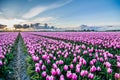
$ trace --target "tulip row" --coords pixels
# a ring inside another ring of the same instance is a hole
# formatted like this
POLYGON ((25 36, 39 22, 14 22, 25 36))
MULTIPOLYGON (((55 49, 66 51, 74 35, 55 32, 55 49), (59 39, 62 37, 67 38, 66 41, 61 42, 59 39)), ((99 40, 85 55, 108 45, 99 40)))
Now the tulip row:
POLYGON ((97 45, 101 47, 109 48, 120 49, 120 32, 39 32, 35 33, 37 32, 33 32, 31 33, 36 34, 44 36, 52 37, 61 39, 70 40, 77 42, 79 42, 86 43, 90 45, 90 44, 95 45, 97 45))
POLYGON ((12 49, 12 48, 17 37, 18 33, 7 32, 4 32, 0 33, 0 76, 3 77, 4 75, 3 74, 7 72, 8 73, 6 69, 7 69, 7 66, 9 62, 12 58, 13 54, 11 53, 12 49))
MULTIPOLYGON (((41 36, 33 35, 34 34, 46 35, 46 32, 45 34, 41 32, 42 33, 37 33, 33 32, 35 33, 21 33, 24 41, 26 45, 28 52, 31 57, 29 63, 30 61, 31 71, 31 78, 34 80, 40 79, 45 80, 80 80, 84 79, 105 80, 112 79, 112 80, 120 78, 119 70, 120 66, 120 56, 117 54, 113 54, 106 50, 101 48, 102 49, 98 49, 91 46, 87 46, 83 44, 79 44, 79 45, 74 43, 66 42, 63 41, 58 39, 58 40, 47 38, 41 36), (36 71, 33 71, 34 70, 36 71)), ((76 37, 75 37, 74 39, 80 39, 76 37)), ((57 31, 57 37, 59 33, 57 31)), ((68 36, 67 34, 63 36, 68 36)), ((69 33, 72 34, 76 34, 74 33, 69 33)), ((63 35, 61 32, 60 35, 62 34, 63 35)), ((54 34, 53 37, 55 36, 54 34)))

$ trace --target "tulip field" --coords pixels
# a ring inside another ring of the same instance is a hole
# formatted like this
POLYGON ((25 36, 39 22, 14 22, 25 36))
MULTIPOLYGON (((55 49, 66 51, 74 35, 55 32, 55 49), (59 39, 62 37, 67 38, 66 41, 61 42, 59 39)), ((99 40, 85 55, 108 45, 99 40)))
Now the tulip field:
POLYGON ((2 32, 4 33, 0 33, 0 77, 4 76, 8 73, 8 69, 7 65, 9 64, 10 60, 12 60, 13 56, 13 54, 12 54, 14 49, 13 45, 16 46, 13 44, 17 43, 15 41, 17 38, 18 33, 16 32, 12 33, 14 32, 2 32))
MULTIPOLYGON (((3 73, 8 72, 9 68, 7 71, 6 67, 4 70, 5 65, 7 67, 10 62, 14 57, 12 53, 15 49, 13 49, 15 45, 19 41, 23 42, 23 46, 20 48, 24 50, 25 55, 27 55, 25 62, 27 67, 26 68, 27 73, 30 79, 31 80, 120 80, 120 32, 19 32, 21 33, 15 32, 1 32, 0 35, 0 76, 2 72, 3 73), (22 40, 18 38, 20 38, 21 36, 22 40)), ((23 79, 26 80, 28 79, 23 79)))

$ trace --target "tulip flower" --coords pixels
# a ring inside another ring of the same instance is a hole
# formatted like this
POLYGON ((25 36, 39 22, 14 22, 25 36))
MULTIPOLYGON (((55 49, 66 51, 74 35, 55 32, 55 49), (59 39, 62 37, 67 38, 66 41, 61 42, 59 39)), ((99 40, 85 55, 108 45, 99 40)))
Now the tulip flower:
POLYGON ((112 67, 110 66, 112 65, 108 62, 105 62, 105 66, 108 68, 112 67))
POLYGON ((110 75, 112 73, 112 69, 108 68, 107 71, 110 75))
POLYGON ((80 72, 80 68, 77 67, 76 70, 77 74, 78 73, 80 72))
MULTIPOLYGON (((0 59, 4 59, 6 57, 4 55, 0 54, 0 59)), ((1 52, 2 52, 2 51, 1 50, 1 52)))
POLYGON ((88 75, 88 71, 86 70, 82 70, 80 73, 81 76, 83 77, 88 75))
POLYGON ((67 78, 71 79, 72 78, 72 74, 71 71, 67 71, 66 75, 67 77, 67 78))
POLYGON ((95 72, 97 70, 95 66, 93 66, 90 68, 90 72, 95 72))
POLYGON ((57 74, 55 69, 51 69, 51 74, 54 76, 57 74))
POLYGON ((71 68, 69 69, 71 69, 75 68, 74 67, 73 63, 72 65, 71 63, 69 67, 71 68))
POLYGON ((0 59, 0 66, 4 65, 3 64, 3 63, 0 59))
POLYGON ((64 61, 63 60, 59 60, 59 64, 64 64, 64 61))
POLYGON ((35 70, 38 74, 40 72, 40 68, 39 67, 35 67, 35 70))
POLYGON ((46 80, 54 80, 56 79, 52 76, 47 75, 46 80))
POLYGON ((120 68, 120 62, 117 62, 117 67, 120 68))
POLYGON ((46 66, 44 65, 42 65, 41 69, 44 70, 46 70, 46 66))
POLYGON ((42 65, 43 63, 43 61, 41 60, 39 60, 39 64, 42 65))
POLYGON ((57 65, 55 63, 51 66, 55 69, 57 69, 57 65))
POLYGON ((56 74, 59 75, 61 74, 61 72, 59 68, 56 69, 56 74))
POLYGON ((63 75, 61 75, 59 80, 65 80, 65 79, 63 75))
POLYGON ((90 79, 94 79, 94 74, 90 73, 88 75, 89 80, 90 79))
POLYGON ((32 56, 33 61, 36 61, 34 62, 39 61, 39 57, 35 56, 32 56))
POLYGON ((77 80, 77 76, 76 73, 73 73, 72 76, 72 80, 77 80))
POLYGON ((44 70, 42 73, 42 77, 46 77, 47 74, 44 70))
POLYGON ((67 71, 68 70, 68 66, 66 65, 64 65, 64 70, 67 71))
POLYGON ((40 67, 40 65, 41 64, 37 63, 36 62, 35 67, 40 67))
POLYGON ((47 60, 47 55, 43 55, 42 58, 45 60, 47 60))
POLYGON ((99 67, 97 67, 97 71, 101 71, 101 68, 99 67))
POLYGON ((118 79, 120 78, 120 74, 119 73, 115 73, 114 76, 117 80, 118 79))

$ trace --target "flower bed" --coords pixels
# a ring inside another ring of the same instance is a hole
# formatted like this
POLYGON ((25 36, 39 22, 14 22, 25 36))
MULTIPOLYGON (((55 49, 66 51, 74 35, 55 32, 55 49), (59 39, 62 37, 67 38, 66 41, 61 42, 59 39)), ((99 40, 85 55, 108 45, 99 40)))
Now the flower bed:
POLYGON ((0 33, 0 77, 5 77, 10 71, 10 69, 8 67, 9 62, 12 60, 13 56, 13 50, 14 46, 18 33, 16 32, 17 33, 7 32, 2 32, 4 33, 0 33))
MULTIPOLYGON (((112 53, 108 51, 103 48, 96 48, 92 46, 86 46, 86 45, 81 43, 81 44, 72 43, 68 41, 69 42, 66 42, 62 40, 56 40, 39 36, 34 35, 30 33, 21 33, 27 48, 29 56, 27 60, 29 66, 28 67, 28 72, 31 77, 31 80, 70 80, 80 80, 84 79, 105 80, 112 79, 110 80, 119 79, 120 77, 119 71, 120 65, 120 57, 118 53, 117 54, 112 52, 112 53)), ((39 33, 40 35, 44 35, 43 33, 39 33)), ((36 34, 38 34, 37 32, 36 34)), ((57 32, 56 34, 58 34, 57 32)), ((70 34, 72 34, 71 32, 70 34)), ((34 33, 35 35, 35 32, 34 33)))

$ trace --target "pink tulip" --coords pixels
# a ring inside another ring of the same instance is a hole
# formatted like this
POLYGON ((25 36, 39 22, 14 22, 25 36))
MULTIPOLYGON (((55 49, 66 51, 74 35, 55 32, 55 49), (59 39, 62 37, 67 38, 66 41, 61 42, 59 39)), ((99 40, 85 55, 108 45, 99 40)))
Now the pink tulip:
POLYGON ((92 61, 90 61, 90 65, 93 66, 94 64, 94 62, 92 61))
POLYGON ((70 69, 73 69, 74 67, 74 65, 72 64, 70 64, 70 69))
POLYGON ((47 63, 50 64, 52 62, 49 60, 47 60, 47 63))
POLYGON ((84 50, 83 54, 87 54, 89 52, 85 51, 84 50))
POLYGON ((90 67, 90 72, 95 72, 96 71, 96 67, 94 66, 93 65, 91 69, 90 67))
POLYGON ((56 57, 53 57, 54 60, 56 60, 56 57))
POLYGON ((4 55, 0 54, 0 59, 4 59, 6 57, 4 55))
POLYGON ((77 80, 77 76, 76 73, 73 73, 72 76, 72 80, 77 80))
POLYGON ((41 60, 39 60, 39 64, 42 65, 43 63, 43 61, 41 60))
POLYGON ((34 62, 39 61, 39 57, 37 56, 32 56, 33 61, 36 61, 34 62))
POLYGON ((59 61, 56 61, 57 66, 59 63, 59 61))
POLYGON ((61 74, 61 72, 59 68, 56 69, 56 74, 59 75, 61 74))
POLYGON ((61 75, 59 80, 65 80, 63 75, 61 75))
POLYGON ((76 63, 77 62, 77 58, 76 57, 73 59, 73 63, 76 63))
POLYGON ((120 62, 117 62, 117 67, 120 68, 120 62))
POLYGON ((0 66, 4 65, 3 64, 3 63, 0 59, 0 66))
POLYGON ((88 75, 88 71, 86 70, 82 70, 80 73, 81 76, 83 77, 88 75))
POLYGON ((42 55, 42 58, 45 60, 47 60, 48 56, 47 58, 47 55, 42 55))
POLYGON ((99 59, 101 63, 102 61, 103 63, 104 59, 102 57, 99 59))
POLYGON ((50 80, 50 76, 48 74, 46 77, 46 80, 50 80))
POLYGON ((79 68, 82 67, 78 64, 77 63, 76 68, 79 68))
POLYGON ((111 67, 111 64, 109 62, 105 62, 106 67, 109 68, 111 67))
POLYGON ((56 71, 57 70, 53 69, 52 68, 51 73, 54 77, 56 75, 56 71))
POLYGON ((89 80, 90 79, 94 79, 94 74, 90 73, 88 75, 89 80))
POLYGON ((40 68, 39 67, 35 67, 35 70, 38 74, 40 72, 40 68))
POLYGON ((47 75, 46 80, 55 80, 54 76, 51 76, 47 75))
POLYGON ((92 53, 89 53, 89 56, 92 57, 92 53))
POLYGON ((117 80, 118 79, 120 78, 120 74, 119 73, 115 73, 114 76, 117 80))
POLYGON ((97 67, 97 71, 101 71, 101 68, 99 67, 97 67))
POLYGON ((42 73, 42 77, 46 77, 47 74, 44 70, 42 73))
POLYGON ((35 67, 40 67, 40 65, 41 64, 37 63, 36 62, 35 67))
POLYGON ((44 70, 46 70, 46 66, 44 65, 42 65, 41 69, 44 70))
POLYGON ((66 65, 64 65, 64 70, 67 71, 68 70, 68 66, 66 65))
POLYGON ((64 64, 63 60, 59 60, 59 64, 62 65, 60 64, 64 64))
POLYGON ((83 65, 86 65, 87 61, 86 63, 86 60, 83 59, 83 65))
POLYGON ((110 75, 112 73, 112 69, 108 68, 107 71, 110 75))
POLYGON ((57 65, 55 63, 51 66, 55 69, 57 69, 57 65))
POLYGON ((80 68, 77 67, 76 70, 77 74, 78 73, 80 72, 80 68))
POLYGON ((67 77, 67 78, 71 79, 72 78, 72 74, 71 71, 67 71, 66 75, 67 77))

